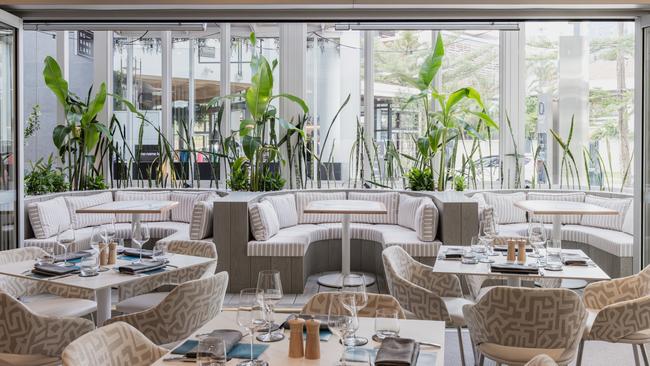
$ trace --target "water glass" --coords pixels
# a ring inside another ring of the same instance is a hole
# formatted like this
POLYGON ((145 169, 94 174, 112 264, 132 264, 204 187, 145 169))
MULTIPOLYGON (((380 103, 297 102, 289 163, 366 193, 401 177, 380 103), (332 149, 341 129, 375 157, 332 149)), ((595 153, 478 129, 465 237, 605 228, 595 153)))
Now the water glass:
POLYGON ((379 339, 383 339, 387 337, 399 337, 400 327, 399 314, 396 309, 379 309, 376 311, 375 324, 375 334, 379 339))
POLYGON ((257 289, 263 292, 263 300, 267 310, 269 322, 267 332, 257 336, 257 340, 264 342, 273 342, 283 340, 284 336, 281 332, 273 333, 273 329, 276 327, 273 321, 275 305, 282 299, 283 293, 280 272, 276 270, 265 270, 258 273, 257 289))
POLYGON ((55 262, 55 258, 54 249, 52 246, 49 245, 42 248, 43 249, 45 253, 44 253, 35 260, 39 264, 52 264, 55 262))
POLYGON ((530 222, 528 229, 528 240, 534 251, 529 257, 537 258, 541 258, 540 250, 545 246, 547 238, 546 231, 543 222, 530 222))
POLYGON ((559 240, 547 240, 546 259, 546 267, 549 269, 561 269, 562 265, 561 251, 561 247, 559 245, 559 240))
POLYGON ((166 260, 168 251, 168 244, 166 243, 158 243, 153 247, 152 254, 152 259, 158 261, 162 261, 166 260))
POLYGON ((199 366, 225 366, 227 362, 225 343, 223 339, 215 336, 206 335, 198 337, 198 341, 196 363, 199 366))
POLYGON ((478 253, 485 253, 485 246, 481 242, 479 238, 479 236, 473 236, 471 239, 471 248, 473 252, 478 253))
POLYGON ((80 272, 80 276, 84 277, 88 277, 97 275, 98 271, 98 256, 95 254, 82 258, 79 264, 80 272))

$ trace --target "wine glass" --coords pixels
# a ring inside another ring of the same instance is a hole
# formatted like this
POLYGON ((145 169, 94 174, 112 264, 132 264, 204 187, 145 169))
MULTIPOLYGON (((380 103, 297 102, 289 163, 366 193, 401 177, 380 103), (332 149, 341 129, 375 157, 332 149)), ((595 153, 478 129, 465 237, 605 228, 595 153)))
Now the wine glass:
POLYGON ((268 366, 268 363, 262 360, 254 359, 253 355, 254 335, 255 331, 267 324, 266 312, 263 297, 263 292, 255 287, 241 290, 239 298, 239 303, 237 313, 237 321, 240 327, 247 329, 250 333, 251 337, 250 352, 250 360, 241 362, 237 366, 268 366))
POLYGON ((545 248, 545 244, 547 239, 547 234, 543 223, 539 221, 531 221, 528 227, 528 238, 529 242, 533 248, 533 253, 531 253, 529 257, 538 258, 538 264, 539 260, 542 256, 540 250, 545 248))
POLYGON ((112 243, 115 238, 117 233, 115 223, 115 219, 113 216, 110 223, 104 225, 105 231, 106 244, 107 243, 112 243))
MULTIPOLYGON (((358 311, 366 306, 368 301, 368 297, 366 289, 365 277, 361 274, 356 274, 352 273, 344 276, 342 280, 342 285, 339 296, 344 307, 352 312, 355 322, 358 322, 358 311)), ((366 338, 356 336, 356 330, 346 340, 350 345, 357 346, 361 346, 367 344, 368 340, 366 338)))
POLYGON ((494 241, 495 233, 494 222, 490 220, 483 220, 479 222, 479 235, 478 239, 483 245, 485 249, 485 255, 480 258, 478 262, 485 263, 495 263, 494 259, 490 258, 494 253, 492 246, 494 241))
POLYGON ((150 238, 148 227, 142 223, 134 223, 132 226, 132 232, 131 241, 139 247, 139 259, 132 263, 142 263, 142 247, 150 238))
POLYGON ((285 336, 281 333, 273 333, 272 331, 275 326, 273 321, 274 307, 283 298, 283 293, 280 275, 280 271, 270 270, 260 271, 258 275, 257 289, 261 291, 263 295, 263 300, 268 312, 269 323, 268 328, 268 332, 257 336, 257 340, 264 342, 273 342, 283 340, 285 336))
POLYGON ((330 332, 339 338, 343 346, 343 350, 338 365, 345 366, 345 354, 349 345, 345 340, 354 328, 354 315, 351 310, 346 307, 341 296, 333 296, 330 302, 328 312, 328 318, 327 322, 330 332))
POLYGON ((57 235, 56 239, 59 246, 63 247, 64 251, 64 261, 63 266, 68 266, 68 250, 69 246, 75 242, 75 234, 73 230, 70 225, 62 224, 58 228, 57 235))
POLYGON ((97 258, 101 265, 101 260, 102 252, 108 250, 108 245, 106 244, 106 240, 107 236, 105 226, 98 226, 93 228, 91 234, 90 245, 93 250, 93 256, 96 252, 97 258))

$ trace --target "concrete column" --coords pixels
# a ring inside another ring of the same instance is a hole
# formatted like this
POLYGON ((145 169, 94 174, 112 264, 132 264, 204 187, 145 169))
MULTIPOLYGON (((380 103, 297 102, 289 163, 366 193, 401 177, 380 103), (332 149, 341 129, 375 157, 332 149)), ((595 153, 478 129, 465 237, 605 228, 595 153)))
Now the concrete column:
MULTIPOLYGON (((61 68, 62 73, 65 80, 69 80, 69 31, 56 31, 56 60, 61 68)), ((65 111, 62 105, 57 101, 57 124, 64 124, 66 119, 65 111)))
POLYGON ((162 44, 162 101, 162 110, 160 126, 161 133, 166 137, 169 142, 173 142, 174 133, 172 111, 172 38, 171 31, 164 31, 161 38, 162 44))
MULTIPOLYGON (((350 93, 350 100, 347 105, 340 114, 339 119, 336 123, 330 139, 335 138, 336 147, 334 150, 333 160, 341 163, 341 177, 343 182, 347 182, 348 180, 350 150, 354 139, 356 128, 356 119, 360 116, 361 100, 361 56, 363 51, 361 49, 361 33, 357 31, 340 32, 340 43, 348 47, 340 47, 340 96, 336 110, 350 93)), ((326 150, 326 155, 330 152, 326 150)))
MULTIPOLYGON (((223 97, 230 95, 231 91, 230 72, 231 29, 230 23, 221 23, 220 26, 221 35, 220 42, 220 96, 223 97)), ((221 124, 220 133, 224 138, 230 134, 231 128, 231 100, 225 97, 222 101, 222 107, 224 110, 221 124)), ((221 159, 220 170, 219 169, 221 183, 225 189, 227 173, 227 163, 221 159)))

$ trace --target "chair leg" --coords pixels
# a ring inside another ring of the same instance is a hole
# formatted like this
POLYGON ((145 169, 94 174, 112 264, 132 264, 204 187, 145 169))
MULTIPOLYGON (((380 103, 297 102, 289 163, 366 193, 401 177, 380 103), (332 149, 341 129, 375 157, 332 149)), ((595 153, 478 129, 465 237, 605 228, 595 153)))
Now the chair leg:
POLYGON ((479 359, 479 366, 484 366, 485 356, 482 354, 480 354, 479 359))
POLYGON ((475 344, 474 344, 470 333, 470 343, 472 348, 472 352, 474 363, 473 363, 475 366, 478 365, 477 349, 476 350, 475 344))
POLYGON ((461 362, 462 366, 466 366, 465 359, 464 351, 464 347, 463 343, 461 327, 457 327, 457 331, 459 343, 460 353, 461 358, 461 362))
POLYGON ((640 362, 637 348, 635 347, 637 346, 636 344, 632 344, 634 357, 635 362, 635 366, 640 366, 640 362))
POLYGON ((584 339, 582 339, 579 344, 578 355, 577 354, 576 366, 581 366, 582 357, 583 353, 584 345, 584 339))
POLYGON ((641 354, 643 358, 644 364, 646 366, 650 366, 650 365, 646 351, 645 346, 645 344, 640 344, 639 346, 641 350, 641 354))

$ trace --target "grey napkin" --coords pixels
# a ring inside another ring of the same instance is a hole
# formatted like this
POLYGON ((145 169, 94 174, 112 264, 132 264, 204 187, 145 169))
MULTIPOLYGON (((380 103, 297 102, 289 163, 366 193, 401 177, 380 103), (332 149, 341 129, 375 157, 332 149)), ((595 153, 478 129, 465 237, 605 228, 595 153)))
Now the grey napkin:
POLYGON ((33 273, 45 276, 58 276, 67 274, 77 272, 79 271, 79 267, 75 266, 60 266, 55 264, 45 263, 35 264, 32 270, 33 273))
POLYGON ((135 274, 150 271, 166 267, 167 261, 150 261, 152 262, 134 263, 120 266, 118 269, 120 273, 131 274, 135 274))
MULTIPOLYGON (((231 351, 234 346, 238 344, 242 337, 243 336, 241 332, 237 330, 224 329, 215 330, 204 335, 210 337, 217 337, 223 339, 226 349, 227 354, 231 351)), ((198 341, 194 340, 188 340, 182 344, 172 351, 172 353, 177 354, 182 354, 189 358, 196 358, 197 353, 198 341)))
POLYGON ((388 337, 383 340, 376 357, 375 364, 377 366, 412 366, 416 365, 419 353, 419 345, 414 339, 388 337))

